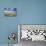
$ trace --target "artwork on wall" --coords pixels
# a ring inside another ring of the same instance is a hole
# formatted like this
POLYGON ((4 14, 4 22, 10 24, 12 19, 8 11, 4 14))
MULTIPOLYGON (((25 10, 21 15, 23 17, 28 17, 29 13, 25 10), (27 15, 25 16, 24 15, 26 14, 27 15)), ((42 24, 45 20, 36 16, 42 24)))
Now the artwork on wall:
POLYGON ((4 8, 4 15, 7 16, 16 16, 16 8, 4 8))

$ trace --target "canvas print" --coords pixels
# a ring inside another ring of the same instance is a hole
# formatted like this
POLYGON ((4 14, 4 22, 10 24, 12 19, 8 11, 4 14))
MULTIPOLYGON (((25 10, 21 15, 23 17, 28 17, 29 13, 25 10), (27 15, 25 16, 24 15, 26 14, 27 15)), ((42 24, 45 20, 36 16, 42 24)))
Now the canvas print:
POLYGON ((16 8, 4 8, 4 15, 7 16, 16 16, 16 8))

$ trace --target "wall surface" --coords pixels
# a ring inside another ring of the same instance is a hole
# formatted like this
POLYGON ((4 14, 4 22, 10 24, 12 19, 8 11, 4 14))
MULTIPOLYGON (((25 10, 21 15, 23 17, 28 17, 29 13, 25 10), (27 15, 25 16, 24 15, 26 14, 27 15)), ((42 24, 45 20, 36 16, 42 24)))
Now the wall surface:
MULTIPOLYGON (((0 0, 0 44, 7 44, 8 43, 8 39, 7 39, 9 32, 16 32, 17 33, 18 32, 17 28, 17 24, 46 24, 46 0, 0 0), (3 14, 4 9, 2 8, 15 8, 13 7, 17 8, 17 16, 15 17, 8 17, 4 16, 4 12, 3 14)), ((16 41, 17 43, 17 38, 16 41)))

